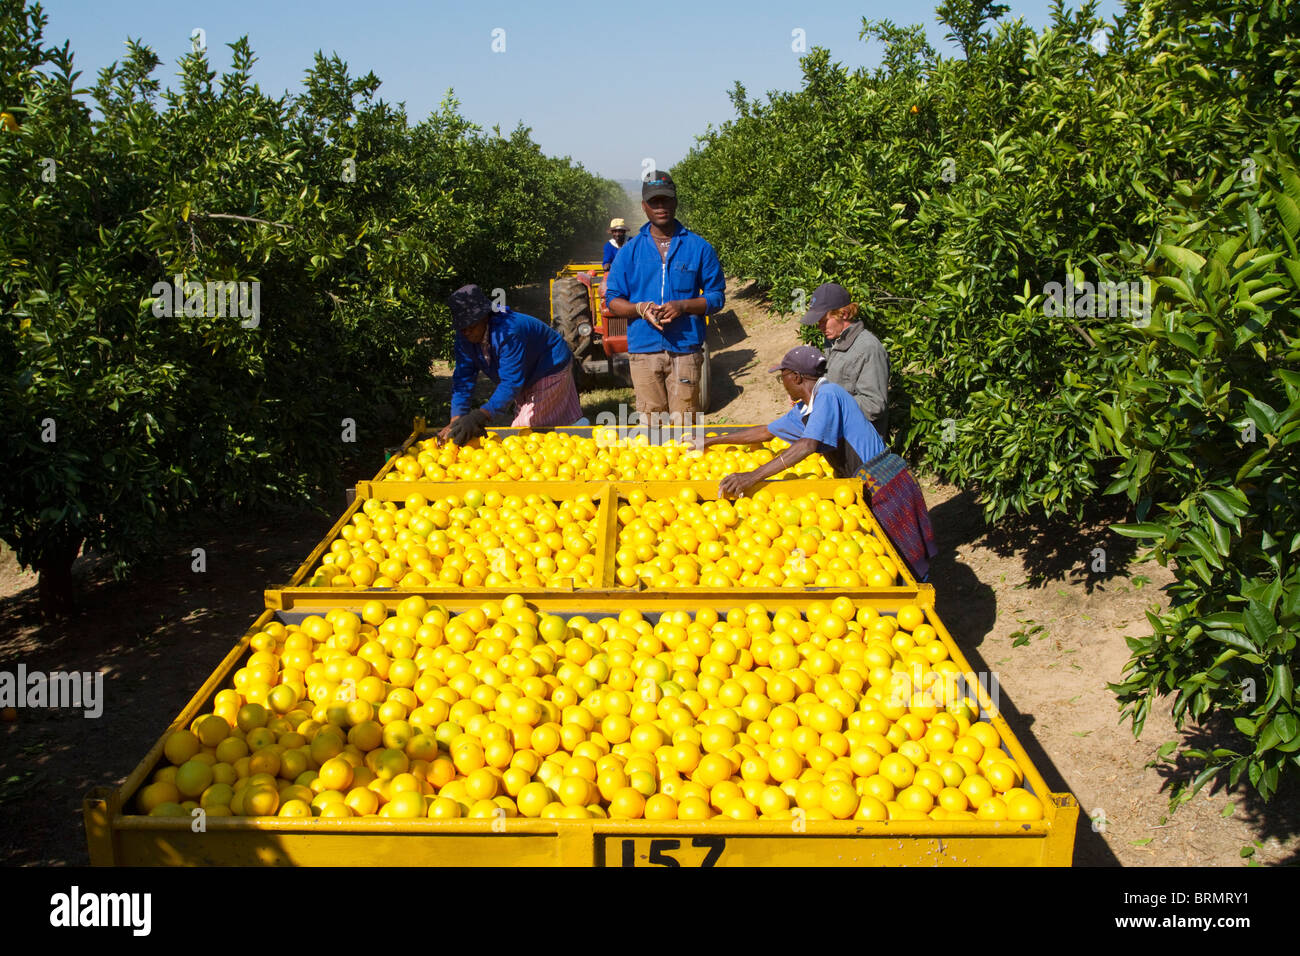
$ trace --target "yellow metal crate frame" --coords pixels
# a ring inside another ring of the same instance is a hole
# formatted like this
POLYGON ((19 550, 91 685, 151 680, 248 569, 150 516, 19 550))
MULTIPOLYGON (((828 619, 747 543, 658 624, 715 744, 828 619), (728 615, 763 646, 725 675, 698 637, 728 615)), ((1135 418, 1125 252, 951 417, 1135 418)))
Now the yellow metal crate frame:
MULTIPOLYGON (((272 620, 292 619, 323 609, 320 603, 282 594, 279 610, 266 609, 119 788, 95 788, 84 799, 83 814, 92 865, 384 865, 439 866, 567 865, 574 866, 665 865, 785 866, 794 865, 913 865, 1070 866, 1079 808, 1072 794, 1052 792, 999 712, 989 715, 1006 749, 1024 771, 1026 784, 1044 803, 1045 819, 1031 822, 995 821, 699 821, 541 820, 535 819, 447 820, 212 818, 201 833, 190 819, 148 817, 123 811, 161 759, 167 734, 190 723, 208 708, 215 692, 226 685, 248 652, 251 637, 272 620)), ((805 610, 822 595, 750 592, 732 594, 726 602, 701 602, 698 596, 629 592, 613 604, 600 594, 552 594, 530 602, 549 612, 606 615, 631 606, 646 612, 713 606, 719 613, 754 602, 805 610)), ((923 589, 925 615, 963 674, 972 670, 934 610, 932 589, 923 589)), ((482 603, 481 594, 424 592, 428 598, 457 613, 482 603)), ((362 599, 379 599, 392 610, 406 594, 361 594, 334 606, 358 608, 362 599)), ((881 613, 895 613, 907 601, 892 596, 866 598, 881 613)), ((993 704, 978 681, 972 688, 986 713, 993 704)))

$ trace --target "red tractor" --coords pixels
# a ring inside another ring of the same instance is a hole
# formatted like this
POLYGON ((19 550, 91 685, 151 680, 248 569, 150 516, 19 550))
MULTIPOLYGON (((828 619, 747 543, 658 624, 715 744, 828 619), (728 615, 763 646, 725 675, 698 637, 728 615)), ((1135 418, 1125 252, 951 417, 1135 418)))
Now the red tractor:
MULTIPOLYGON (((605 272, 600 263, 570 263, 562 268, 550 282, 551 325, 566 341, 574 355, 574 372, 579 390, 589 387, 593 374, 612 374, 632 384, 627 353, 627 319, 605 315, 601 307, 600 291, 605 272)), ((710 397, 710 361, 708 343, 704 344, 700 382, 700 412, 708 412, 710 397)))

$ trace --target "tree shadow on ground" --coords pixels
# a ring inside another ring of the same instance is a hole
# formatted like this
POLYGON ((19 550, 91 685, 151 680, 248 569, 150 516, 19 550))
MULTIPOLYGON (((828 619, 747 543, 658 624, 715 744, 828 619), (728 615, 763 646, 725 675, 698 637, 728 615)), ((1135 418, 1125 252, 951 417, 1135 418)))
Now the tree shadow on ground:
POLYGON ((762 302, 766 297, 767 287, 761 284, 756 280, 737 280, 737 284, 729 294, 729 298, 734 299, 753 302, 762 302))
POLYGON ((194 514, 165 535, 160 550, 128 579, 115 580, 108 562, 93 554, 79 558, 73 570, 79 601, 63 619, 47 622, 41 618, 34 584, 0 600, 0 670, 14 671, 20 663, 29 671, 102 673, 102 714, 92 719, 76 708, 20 709, 14 719, 0 726, 0 864, 85 864, 88 855, 80 818, 82 797, 93 787, 115 786, 122 781, 264 609, 263 589, 288 579, 343 509, 342 494, 326 496, 320 510, 288 508, 194 514), (205 571, 195 571, 194 547, 204 547, 205 571))
POLYGON ((727 349, 745 339, 746 333, 739 319, 732 310, 726 310, 710 317, 707 332, 707 344, 712 352, 727 349))
POLYGON ((1001 557, 1020 557, 1031 587, 1051 581, 1064 581, 1068 577, 1083 584, 1089 594, 1099 587, 1116 580, 1128 581, 1130 567, 1137 555, 1138 541, 1116 534, 1109 526, 1129 518, 1126 510, 1112 502, 1088 506, 1082 518, 1006 515, 991 527, 983 519, 976 491, 968 489, 931 510, 931 518, 937 533, 954 547, 979 543, 1001 557))
POLYGON ((730 350, 712 355, 710 360, 712 381, 711 386, 710 406, 715 409, 726 406, 742 394, 743 388, 736 381, 739 376, 753 366, 757 353, 752 349, 743 348, 730 350))
MULTIPOLYGON (((1225 769, 1206 783, 1202 791, 1234 801, 1233 815, 1248 822, 1257 834, 1259 843, 1272 839, 1285 842, 1300 833, 1300 779, 1282 774, 1277 792, 1266 802, 1252 786, 1244 774, 1235 787, 1229 787, 1229 772, 1225 769)), ((1235 728, 1230 713, 1217 713, 1200 726, 1186 730, 1181 739, 1182 749, 1198 749, 1208 751, 1221 748, 1240 753, 1253 751, 1253 744, 1235 728)), ((1164 781, 1161 789, 1172 798, 1178 787, 1189 785, 1205 766, 1195 758, 1177 755, 1157 764, 1155 768, 1164 781)), ((1294 851, 1276 865, 1300 866, 1300 851, 1294 851)))

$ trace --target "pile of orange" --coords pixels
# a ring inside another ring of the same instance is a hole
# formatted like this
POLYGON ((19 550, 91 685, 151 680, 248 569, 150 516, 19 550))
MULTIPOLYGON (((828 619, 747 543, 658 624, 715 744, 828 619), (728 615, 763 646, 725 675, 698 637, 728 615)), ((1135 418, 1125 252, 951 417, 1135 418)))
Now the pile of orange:
POLYGON ((392 588, 485 587, 592 587, 600 578, 595 562, 595 518, 599 507, 589 494, 558 501, 543 495, 474 491, 429 500, 419 494, 409 495, 403 503, 368 498, 332 543, 308 584, 314 587, 392 588))
MULTIPOLYGON (((500 440, 490 435, 471 445, 441 444, 431 438, 418 443, 398 458, 384 480, 403 481, 499 480, 504 481, 717 480, 732 473, 750 471, 769 461, 789 444, 777 438, 758 448, 716 445, 698 452, 675 440, 652 446, 644 434, 621 440, 613 430, 596 429, 592 438, 558 432, 511 435, 500 440)), ((822 457, 814 453, 778 477, 825 478, 834 474, 822 457)))
POLYGON ((209 815, 425 818, 492 817, 790 820, 1037 820, 1044 805, 1023 787, 1023 772, 963 688, 946 644, 915 605, 887 617, 842 597, 798 611, 753 604, 726 613, 670 611, 651 621, 634 609, 592 618, 541 614, 516 595, 453 615, 419 596, 407 597, 392 615, 381 601, 366 602, 360 615, 339 608, 292 624, 271 623, 251 638, 251 654, 207 712, 166 739, 164 765, 137 795, 138 811, 187 817, 200 806, 209 815))
POLYGON ((827 498, 815 492, 793 497, 773 488, 762 488, 753 497, 701 502, 694 491, 688 488, 669 498, 651 499, 640 489, 632 490, 618 510, 620 529, 615 560, 617 581, 625 587, 642 583, 653 589, 692 586, 719 588, 807 587, 891 587, 898 581, 899 569, 881 538, 871 528, 869 513, 851 486, 843 485, 827 498))

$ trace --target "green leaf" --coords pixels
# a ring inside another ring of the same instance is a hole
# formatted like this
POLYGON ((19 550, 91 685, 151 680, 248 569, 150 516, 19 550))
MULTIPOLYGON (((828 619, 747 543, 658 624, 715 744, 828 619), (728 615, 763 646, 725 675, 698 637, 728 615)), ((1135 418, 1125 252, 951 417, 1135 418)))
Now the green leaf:
POLYGON ((1252 653, 1258 653, 1258 648, 1251 642, 1249 638, 1237 631, 1207 628, 1206 633, 1210 638, 1233 647, 1252 653))
POLYGON ((1177 295, 1182 301, 1190 303, 1195 301, 1195 297, 1189 285, 1180 277, 1169 275, 1165 275, 1156 277, 1156 282, 1161 285, 1173 289, 1177 295))
POLYGON ((1227 526, 1211 519, 1209 523, 1210 533, 1216 553, 1224 557, 1228 557, 1230 552, 1231 544, 1230 532, 1227 526))
POLYGON ((1240 629, 1242 625, 1242 612, 1231 612, 1223 611, 1202 617, 1198 620, 1204 628, 1217 628, 1240 629))
MULTIPOLYGON (((1282 739, 1275 720, 1262 727, 1256 742, 1256 754, 1262 754, 1275 747, 1282 739)), ((1252 781, 1256 786, 1258 781, 1252 781)))
POLYGON ((1162 255, 1185 271, 1198 274, 1207 260, 1193 251, 1184 247, 1168 244, 1160 244, 1158 249, 1162 255))
POLYGON ((1288 258, 1281 261, 1291 279, 1294 286, 1300 289, 1300 261, 1288 258))
POLYGON ((1259 430, 1267 434, 1275 431, 1278 415, 1274 408, 1252 397, 1247 399, 1245 405, 1247 413, 1255 422, 1259 430))
POLYGON ((1212 513, 1222 521, 1231 524, 1235 527, 1240 527, 1235 518, 1249 514, 1249 504, 1236 494, 1218 490, 1202 492, 1201 496, 1212 513))
POLYGON ((1243 621, 1247 633, 1257 645, 1266 645, 1277 632, 1277 625, 1271 613, 1255 601, 1251 601, 1243 613, 1243 621))
POLYGON ((1273 724, 1283 742, 1289 742, 1297 738, 1300 733, 1300 722, 1295 715, 1289 712, 1284 712, 1277 715, 1274 719, 1273 724))
MULTIPOLYGON (((1277 699, 1288 705, 1292 704, 1293 690, 1293 678, 1289 665, 1283 661, 1274 665, 1274 679, 1275 695, 1277 699)), ((1286 739, 1290 740, 1292 735, 1288 735, 1286 739)))
POLYGON ((1300 205, 1289 196, 1284 193, 1274 193, 1274 201, 1280 218, 1289 235, 1293 238, 1300 236, 1300 205))
POLYGON ((1275 749, 1279 752, 1284 753, 1294 753, 1300 749, 1300 734, 1290 740, 1279 743, 1275 749))
POLYGON ((1196 550, 1207 564, 1222 570, 1223 565, 1218 553, 1206 535, 1198 529, 1189 529, 1184 532, 1184 537, 1196 550))
POLYGON ((1154 523, 1134 523, 1136 524, 1110 525, 1111 530, 1123 536, 1137 538, 1166 537, 1167 529, 1162 525, 1154 523))

